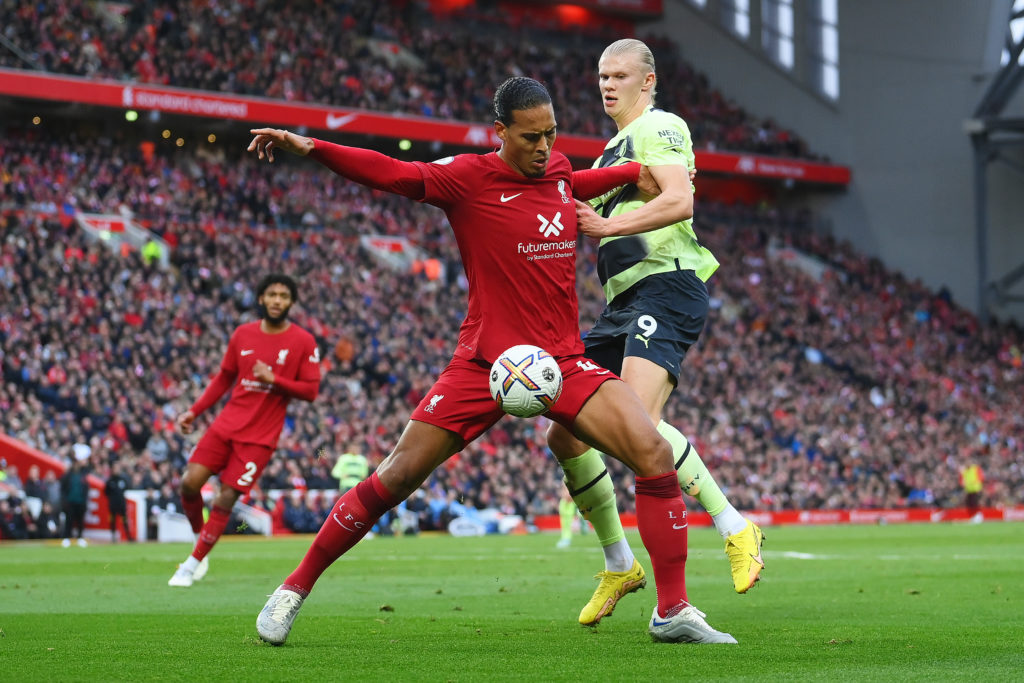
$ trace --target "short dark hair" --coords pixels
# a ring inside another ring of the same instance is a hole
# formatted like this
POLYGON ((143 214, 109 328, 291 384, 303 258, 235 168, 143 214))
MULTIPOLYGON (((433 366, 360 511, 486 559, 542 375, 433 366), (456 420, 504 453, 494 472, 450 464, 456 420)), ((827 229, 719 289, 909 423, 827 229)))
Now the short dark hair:
POLYGON ((283 284, 289 289, 292 301, 295 302, 298 300, 298 290, 296 281, 291 277, 285 274, 279 273, 271 273, 262 278, 256 288, 256 294, 257 298, 263 295, 267 288, 273 284, 283 284))
POLYGON ((507 126, 512 125, 513 121, 513 111, 527 110, 544 104, 548 104, 552 102, 550 95, 544 85, 534 79, 526 77, 513 77, 508 79, 498 87, 494 96, 493 103, 496 119, 507 126))

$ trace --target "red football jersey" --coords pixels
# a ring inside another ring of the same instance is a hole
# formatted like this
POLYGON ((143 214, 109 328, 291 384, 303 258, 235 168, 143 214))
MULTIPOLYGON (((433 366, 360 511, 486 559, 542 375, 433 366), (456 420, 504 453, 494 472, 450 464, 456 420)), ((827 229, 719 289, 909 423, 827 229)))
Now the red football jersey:
POLYGON ((221 364, 221 372, 237 377, 229 400, 214 421, 214 426, 239 441, 276 447, 283 426, 290 397, 257 380, 253 375, 253 367, 258 359, 270 365, 275 375, 290 379, 320 381, 319 351, 312 334, 293 323, 281 334, 268 334, 261 331, 259 320, 239 326, 232 335, 221 364))
POLYGON ((445 210, 458 243, 469 284, 468 311, 461 327, 456 356, 492 362, 508 347, 523 343, 534 344, 557 356, 582 353, 575 282, 577 224, 572 192, 572 168, 564 155, 553 151, 545 176, 531 179, 512 170, 495 152, 486 155, 466 154, 427 163, 418 162, 426 185, 424 201, 445 210))

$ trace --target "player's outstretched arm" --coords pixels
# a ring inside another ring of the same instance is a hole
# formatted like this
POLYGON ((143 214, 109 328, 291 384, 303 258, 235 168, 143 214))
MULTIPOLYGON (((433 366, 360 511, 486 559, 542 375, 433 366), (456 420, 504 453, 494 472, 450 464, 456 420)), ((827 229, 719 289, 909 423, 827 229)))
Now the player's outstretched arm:
POLYGON ((419 200, 425 196, 425 186, 421 172, 416 164, 398 160, 373 150, 339 145, 321 140, 297 135, 288 131, 277 129, 264 128, 250 130, 255 136, 246 151, 255 152, 260 160, 266 157, 272 164, 274 150, 279 148, 300 156, 308 156, 343 177, 375 189, 391 192, 419 200))

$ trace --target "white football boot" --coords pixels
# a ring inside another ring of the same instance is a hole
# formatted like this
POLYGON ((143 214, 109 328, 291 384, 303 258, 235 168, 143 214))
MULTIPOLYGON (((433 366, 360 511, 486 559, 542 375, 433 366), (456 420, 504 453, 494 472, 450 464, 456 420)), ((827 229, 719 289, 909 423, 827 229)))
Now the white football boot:
POLYGON ((175 587, 191 587, 194 581, 194 573, 180 565, 177 570, 168 582, 168 586, 175 587))
POLYGON ((209 569, 209 565, 208 556, 201 561, 193 572, 192 577, 193 581, 200 581, 205 577, 209 569))
POLYGON ((649 632, 654 640, 660 642, 673 642, 723 644, 737 644, 737 640, 729 634, 717 631, 707 624, 704 618, 705 614, 692 605, 687 605, 684 609, 664 618, 658 615, 657 606, 653 611, 649 626, 649 632))
POLYGON ((287 589, 282 585, 272 594, 258 616, 257 621, 257 631, 262 640, 273 645, 282 645, 287 638, 293 623, 305 599, 296 592, 287 589))

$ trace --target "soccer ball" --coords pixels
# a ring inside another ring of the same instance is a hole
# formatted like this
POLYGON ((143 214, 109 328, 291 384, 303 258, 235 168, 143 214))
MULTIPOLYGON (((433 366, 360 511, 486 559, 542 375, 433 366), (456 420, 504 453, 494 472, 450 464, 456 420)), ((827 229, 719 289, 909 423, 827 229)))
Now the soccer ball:
POLYGON ((557 362, 551 355, 539 347, 524 344, 511 347, 501 354, 492 366, 489 378, 490 393, 499 406, 507 413, 519 417, 533 417, 548 411, 561 395, 563 378, 557 362))

